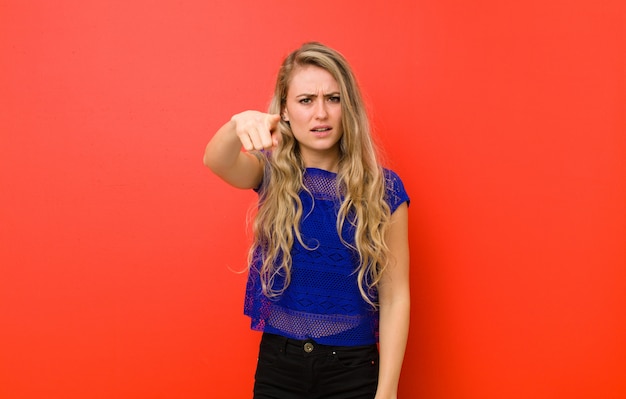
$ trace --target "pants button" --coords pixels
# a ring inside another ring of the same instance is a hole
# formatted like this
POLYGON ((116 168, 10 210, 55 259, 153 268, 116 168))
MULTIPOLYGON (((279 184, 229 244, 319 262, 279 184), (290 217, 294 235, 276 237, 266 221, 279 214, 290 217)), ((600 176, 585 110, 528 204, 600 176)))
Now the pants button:
POLYGON ((304 351, 307 353, 311 353, 313 351, 314 347, 314 345, 312 343, 308 342, 304 344, 304 351))

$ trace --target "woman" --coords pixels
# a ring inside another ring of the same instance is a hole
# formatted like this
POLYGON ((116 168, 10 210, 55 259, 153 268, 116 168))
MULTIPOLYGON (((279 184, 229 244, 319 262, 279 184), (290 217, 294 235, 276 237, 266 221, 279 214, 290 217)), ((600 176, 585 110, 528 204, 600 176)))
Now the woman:
POLYGON ((234 115, 212 138, 205 151, 204 163, 217 175, 234 187, 257 190, 260 203, 253 227, 254 233, 244 311, 252 320, 252 329, 263 331, 255 379, 254 398, 338 398, 395 398, 407 339, 409 319, 409 301, 408 197, 398 175, 378 165, 363 101, 351 69, 341 54, 319 43, 307 43, 289 55, 280 68, 269 113, 247 111, 234 115))

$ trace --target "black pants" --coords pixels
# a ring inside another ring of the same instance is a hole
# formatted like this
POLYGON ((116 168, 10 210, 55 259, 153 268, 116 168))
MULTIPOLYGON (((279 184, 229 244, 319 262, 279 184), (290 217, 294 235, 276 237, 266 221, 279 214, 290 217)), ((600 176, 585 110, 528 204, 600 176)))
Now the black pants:
POLYGON ((264 333, 260 344, 259 357, 255 376, 254 399, 374 399, 378 380, 378 351, 376 345, 349 347, 337 347, 320 345, 310 340, 302 341, 289 339, 278 335, 264 333))

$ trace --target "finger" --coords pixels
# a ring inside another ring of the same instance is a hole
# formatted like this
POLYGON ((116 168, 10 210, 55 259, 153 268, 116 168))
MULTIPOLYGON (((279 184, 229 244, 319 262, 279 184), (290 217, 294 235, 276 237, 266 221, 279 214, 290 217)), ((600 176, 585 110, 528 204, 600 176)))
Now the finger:
POLYGON ((262 137, 264 132, 260 131, 257 127, 251 127, 249 132, 249 136, 255 150, 260 150, 264 148, 264 144, 263 143, 264 141, 262 137))
POLYGON ((277 147, 280 143, 282 136, 279 130, 278 129, 274 131, 271 136, 272 144, 273 147, 277 147))
POLYGON ((264 149, 268 149, 272 147, 272 135, 271 131, 267 130, 264 130, 260 132, 260 137, 261 143, 264 149))
POLYGON ((243 134, 239 136, 239 138, 243 146, 246 151, 251 151, 255 148, 254 147, 248 135, 244 134, 243 134))
POLYGON ((267 126, 269 131, 272 132, 277 129, 279 123, 282 117, 278 114, 269 114, 267 118, 266 119, 267 126))
POLYGON ((279 123, 281 120, 280 114, 270 114, 267 119, 270 135, 269 140, 269 144, 267 148, 271 147, 275 147, 279 145, 280 139, 280 134, 279 123))
POLYGON ((277 115, 271 115, 267 114, 263 121, 263 125, 259 126, 259 138, 261 142, 262 148, 267 149, 271 148, 273 144, 272 136, 272 132, 277 129, 278 120, 281 118, 277 115))

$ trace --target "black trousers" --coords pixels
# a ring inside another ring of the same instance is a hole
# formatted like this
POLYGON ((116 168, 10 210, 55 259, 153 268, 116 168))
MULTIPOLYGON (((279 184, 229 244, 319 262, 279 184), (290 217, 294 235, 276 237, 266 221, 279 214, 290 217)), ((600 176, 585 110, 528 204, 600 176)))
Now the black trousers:
POLYGON ((264 333, 261 340, 254 389, 254 399, 374 399, 377 387, 379 355, 376 345, 349 347, 337 347, 320 345, 310 340, 303 341, 290 339, 277 335, 264 333))

